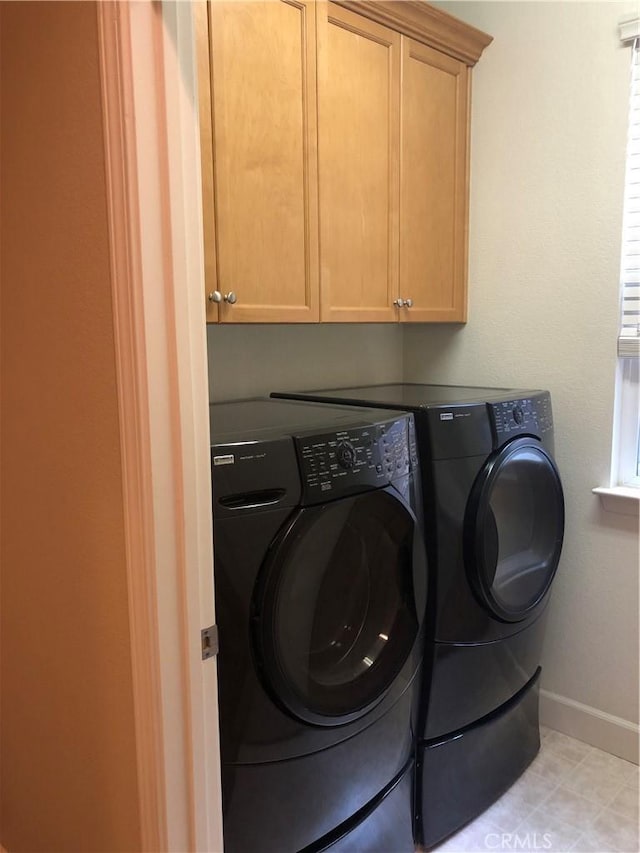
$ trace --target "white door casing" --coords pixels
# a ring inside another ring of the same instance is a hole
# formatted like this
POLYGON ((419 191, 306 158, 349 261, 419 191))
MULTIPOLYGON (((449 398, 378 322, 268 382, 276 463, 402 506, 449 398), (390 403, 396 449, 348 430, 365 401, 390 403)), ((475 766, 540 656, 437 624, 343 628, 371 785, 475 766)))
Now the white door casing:
POLYGON ((144 851, 222 851, 222 832, 216 659, 201 659, 200 630, 214 623, 213 564, 207 368, 198 118, 192 6, 189 2, 98 3, 112 270, 114 316, 125 500, 129 599, 142 843, 144 851))

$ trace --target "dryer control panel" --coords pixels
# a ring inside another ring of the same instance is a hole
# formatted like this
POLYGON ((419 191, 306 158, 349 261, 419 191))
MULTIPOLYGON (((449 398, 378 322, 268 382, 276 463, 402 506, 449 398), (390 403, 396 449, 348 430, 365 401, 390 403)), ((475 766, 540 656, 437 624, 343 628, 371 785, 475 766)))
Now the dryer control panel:
POLYGON ((398 477, 405 476, 418 465, 413 416, 408 414, 402 417, 363 426, 356 426, 334 432, 309 435, 297 435, 295 439, 301 471, 304 494, 307 501, 330 500, 341 496, 384 486, 398 477))
POLYGON ((553 422, 550 395, 547 391, 536 396, 488 404, 491 415, 493 429, 498 443, 521 434, 533 434, 541 437, 553 428, 553 422))

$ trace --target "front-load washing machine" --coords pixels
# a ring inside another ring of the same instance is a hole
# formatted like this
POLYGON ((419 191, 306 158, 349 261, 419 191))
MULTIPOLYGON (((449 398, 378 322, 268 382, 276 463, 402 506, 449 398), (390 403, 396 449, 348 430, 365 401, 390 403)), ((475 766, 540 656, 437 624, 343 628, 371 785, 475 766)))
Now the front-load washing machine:
POLYGON ((405 413, 265 399, 215 404, 210 408, 216 614, 219 630, 219 686, 224 840, 227 853, 318 851, 412 851, 414 755, 427 578, 413 416, 405 413))
POLYGON ((553 454, 553 419, 549 392, 543 391, 408 384, 393 384, 276 395, 327 402, 409 410, 415 413, 425 512, 425 534, 430 571, 421 731, 417 754, 416 799, 417 841, 431 847, 493 803, 525 769, 539 750, 538 687, 546 605, 560 556, 564 527, 563 490, 553 454))

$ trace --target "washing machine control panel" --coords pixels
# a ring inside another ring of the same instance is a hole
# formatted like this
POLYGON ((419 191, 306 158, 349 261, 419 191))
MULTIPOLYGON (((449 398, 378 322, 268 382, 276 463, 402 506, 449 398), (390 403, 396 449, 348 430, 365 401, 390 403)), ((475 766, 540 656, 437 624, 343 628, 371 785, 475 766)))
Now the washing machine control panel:
POLYGON ((373 424, 353 427, 321 434, 300 435, 295 438, 306 500, 330 500, 346 494, 351 494, 377 487, 382 487, 398 477, 405 476, 418 465, 413 415, 408 415, 373 424))
POLYGON ((520 434, 530 434, 541 436, 553 428, 553 421, 550 396, 547 391, 534 396, 513 400, 508 400, 489 404, 494 432, 498 442, 520 434))

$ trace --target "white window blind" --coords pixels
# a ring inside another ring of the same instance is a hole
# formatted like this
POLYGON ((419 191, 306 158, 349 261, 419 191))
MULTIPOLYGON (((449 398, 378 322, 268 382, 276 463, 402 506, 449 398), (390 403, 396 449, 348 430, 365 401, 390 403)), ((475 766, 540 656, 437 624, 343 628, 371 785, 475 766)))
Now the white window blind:
POLYGON ((635 37, 632 50, 631 87, 624 202, 621 272, 621 316, 618 343, 618 355, 622 357, 640 358, 640 51, 639 38, 635 37))

